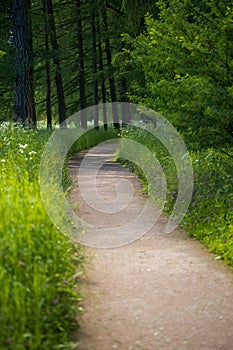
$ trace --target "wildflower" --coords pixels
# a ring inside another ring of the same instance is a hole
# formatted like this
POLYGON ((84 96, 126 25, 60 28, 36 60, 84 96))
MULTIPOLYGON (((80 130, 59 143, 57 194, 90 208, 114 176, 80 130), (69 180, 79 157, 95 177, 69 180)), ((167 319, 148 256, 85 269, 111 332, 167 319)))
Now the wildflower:
POLYGON ((70 283, 66 280, 64 280, 63 283, 67 285, 70 283))
POLYGON ((19 147, 23 149, 27 148, 28 146, 28 144, 23 144, 25 145, 19 144, 19 147))
POLYGON ((58 278, 59 276, 58 272, 57 274, 56 272, 55 277, 58 278))
POLYGON ((30 151, 29 154, 30 155, 34 155, 38 153, 34 151, 30 151))
POLYGON ((53 301, 53 305, 54 303, 55 305, 59 303, 59 299, 57 298, 56 297, 53 301))
POLYGON ((1 162, 4 163, 7 161, 5 159, 1 159, 1 162))

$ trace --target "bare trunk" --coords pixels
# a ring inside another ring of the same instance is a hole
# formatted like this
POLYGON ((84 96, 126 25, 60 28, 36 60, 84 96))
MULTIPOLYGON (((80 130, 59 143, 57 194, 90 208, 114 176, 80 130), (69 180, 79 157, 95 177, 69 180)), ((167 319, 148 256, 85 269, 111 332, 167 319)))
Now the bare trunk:
POLYGON ((94 0, 90 0, 92 13, 91 16, 91 21, 92 41, 92 59, 93 79, 93 84, 94 104, 94 126, 97 130, 99 127, 99 121, 98 100, 98 83, 96 75, 97 75, 97 46, 96 41, 97 43, 96 32, 96 1, 94 0))
POLYGON ((33 53, 33 37, 32 30, 31 9, 31 0, 27 0, 28 18, 28 41, 29 61, 29 93, 28 108, 28 112, 29 124, 34 127, 36 127, 36 115, 34 91, 34 74, 33 53))
MULTIPOLYGON (((117 99, 116 93, 115 80, 113 75, 112 58, 110 40, 108 36, 108 25, 106 7, 106 1, 103 1, 102 10, 102 15, 104 27, 105 37, 105 43, 107 62, 110 74, 109 79, 110 92, 111 96, 111 101, 116 103, 117 99)), ((117 107, 115 103, 113 103, 113 123, 116 128, 120 127, 118 114, 117 109, 117 107)))
POLYGON ((80 0, 76 0, 76 4, 78 13, 78 19, 77 23, 78 31, 78 52, 79 72, 79 80, 80 98, 81 118, 81 127, 84 129, 88 128, 87 127, 87 119, 85 111, 86 105, 86 99, 85 78, 85 74, 84 55, 83 42, 82 23, 81 6, 81 2, 80 0))
POLYGON ((52 0, 46 0, 46 5, 49 21, 49 30, 52 49, 53 55, 53 61, 56 69, 55 76, 55 80, 57 91, 58 102, 59 118, 59 124, 63 126, 64 128, 66 125, 65 121, 66 119, 66 111, 65 100, 63 84, 60 61, 59 56, 59 48, 57 39, 56 30, 53 12, 53 7, 52 0))
POLYGON ((121 102, 125 102, 122 105, 122 127, 126 127, 130 120, 130 109, 128 104, 127 89, 127 83, 126 79, 122 77, 120 80, 120 88, 121 98, 121 102))
POLYGON ((107 101, 106 96, 106 89, 104 73, 103 56, 102 50, 102 46, 100 32, 99 17, 98 20, 97 28, 98 38, 98 42, 99 60, 99 67, 102 74, 101 91, 102 95, 103 109, 103 117, 104 129, 106 130, 108 129, 107 120, 107 114, 106 105, 105 105, 107 101))
POLYGON ((47 123, 47 127, 48 129, 52 129, 52 120, 51 101, 51 84, 50 65, 50 53, 49 44, 48 25, 48 21, 46 5, 46 0, 43 0, 44 23, 44 25, 45 43, 46 55, 46 60, 45 64, 46 70, 46 90, 47 88, 46 95, 46 107, 47 123))
POLYGON ((28 2, 25 0, 12 0, 13 24, 13 35, 14 55, 15 73, 14 96, 14 122, 20 123, 24 125, 28 125, 30 121, 30 104, 32 100, 31 82, 30 59, 29 61, 30 54, 30 50, 28 20, 28 2))

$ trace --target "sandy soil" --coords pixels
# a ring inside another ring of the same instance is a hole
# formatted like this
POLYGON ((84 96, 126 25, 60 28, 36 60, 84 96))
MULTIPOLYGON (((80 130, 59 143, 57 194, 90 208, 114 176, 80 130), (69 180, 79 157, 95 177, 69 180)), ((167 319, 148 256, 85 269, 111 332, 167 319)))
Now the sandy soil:
MULTIPOLYGON (((132 243, 118 248, 108 249, 86 248, 90 259, 82 285, 82 289, 84 313, 80 323, 80 329, 71 336, 73 340, 81 343, 76 350, 108 350, 112 349, 129 350, 215 350, 219 349, 228 350, 233 350, 233 275, 231 270, 225 266, 197 242, 189 238, 183 230, 179 229, 170 234, 164 234, 167 217, 161 216, 158 222, 144 236, 132 243)), ((109 160, 100 170, 98 178, 98 188, 105 198, 114 198, 115 184, 116 180, 123 177, 131 181, 134 187, 134 196, 131 204, 127 210, 122 213, 114 214, 107 214, 99 213, 87 205, 82 199, 77 186, 77 175, 81 158, 84 154, 74 155, 70 163, 70 172, 73 179, 73 188, 70 195, 70 200, 74 203, 78 203, 77 214, 87 222, 102 227, 117 227, 130 220, 140 211, 146 200, 142 193, 140 185, 135 177, 127 170, 109 160)))

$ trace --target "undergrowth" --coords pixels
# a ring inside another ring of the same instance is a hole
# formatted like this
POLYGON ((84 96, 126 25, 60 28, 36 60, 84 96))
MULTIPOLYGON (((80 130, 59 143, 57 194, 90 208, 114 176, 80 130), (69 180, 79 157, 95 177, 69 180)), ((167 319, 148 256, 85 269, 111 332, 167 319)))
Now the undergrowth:
MULTIPOLYGON (((233 165, 232 157, 220 151, 212 149, 208 149, 197 152, 191 151, 190 153, 192 160, 194 172, 194 188, 191 202, 188 210, 181 224, 182 227, 188 231, 191 236, 199 240, 216 254, 216 259, 223 259, 228 265, 233 266, 233 226, 232 222, 233 216, 233 185, 232 181, 233 165)), ((170 214, 174 206, 177 197, 178 189, 178 181, 176 168, 172 157, 162 144, 152 135, 140 128, 134 127, 129 127, 121 131, 121 136, 124 141, 124 138, 137 141, 145 146, 155 154, 163 169, 167 182, 167 189, 166 200, 164 209, 165 213, 170 214)), ((138 175, 144 186, 144 190, 147 191, 148 187, 147 179, 143 171, 136 165, 127 161, 123 161, 138 175)), ((156 186, 156 181, 153 185, 156 186)))
MULTIPOLYGON (((76 291, 76 281, 75 276, 77 265, 81 265, 83 260, 83 254, 80 247, 74 244, 56 229, 46 213, 41 201, 38 175, 41 155, 45 144, 50 136, 50 132, 41 130, 29 130, 3 123, 0 127, 0 181, 1 185, 0 200, 0 287, 0 350, 36 350, 71 349, 74 345, 69 340, 70 331, 76 324, 76 318, 79 308, 80 295, 76 291)), ((64 175, 64 186, 68 176, 64 175)))
POLYGON ((73 145, 70 150, 70 154, 72 154, 80 151, 85 149, 93 147, 104 141, 112 139, 119 138, 119 130, 115 128, 112 126, 108 126, 108 130, 105 130, 103 126, 101 126, 97 129, 92 128, 84 132, 73 145))
MULTIPOLYGON (((1 185, 0 200, 0 294, 0 350, 43 350, 72 349, 77 346, 70 341, 70 331, 77 326, 77 317, 82 310, 80 304, 81 297, 77 291, 77 267, 83 268, 84 253, 80 246, 61 233, 52 223, 43 206, 41 198, 39 182, 39 170, 42 153, 45 145, 51 135, 51 131, 26 129, 14 126, 8 123, 1 123, 0 128, 0 181, 1 185)), ((70 149, 69 154, 77 152, 96 145, 103 141, 118 137, 118 130, 110 127, 107 132, 101 126, 99 131, 93 129, 87 130, 70 149)), ((67 167, 68 157, 63 168, 63 188, 65 192, 71 184, 67 167)), ((64 213, 58 213, 63 219, 64 213)))

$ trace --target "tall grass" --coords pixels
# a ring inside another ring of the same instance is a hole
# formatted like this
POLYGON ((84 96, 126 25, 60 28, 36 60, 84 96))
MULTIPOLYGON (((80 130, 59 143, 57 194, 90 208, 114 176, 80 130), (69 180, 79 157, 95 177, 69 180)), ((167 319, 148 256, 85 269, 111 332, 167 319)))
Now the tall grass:
POLYGON ((83 257, 79 247, 73 244, 54 227, 46 213, 41 201, 38 178, 40 158, 44 146, 51 132, 43 131, 27 130, 20 128, 14 128, 7 124, 2 124, 0 128, 0 181, 1 185, 0 200, 0 298, 0 350, 36 350, 71 349, 72 345, 69 341, 70 330, 74 324, 79 306, 80 295, 75 291, 75 277, 76 265, 81 263, 83 257))
MULTIPOLYGON (((233 166, 233 162, 231 157, 217 150, 209 149, 198 152, 191 151, 190 154, 192 158, 194 173, 194 189, 192 199, 188 211, 181 224, 189 233, 193 237, 199 240, 207 246, 211 251, 215 253, 217 259, 222 259, 228 264, 233 266, 233 184, 232 180, 233 166)), ((122 130, 121 134, 122 138, 132 139, 141 143, 150 149, 156 156, 163 168, 167 182, 167 196, 164 211, 169 214, 173 208, 177 197, 178 189, 178 183, 176 167, 170 155, 163 145, 151 135, 144 130, 134 127, 130 127, 122 130)), ((145 175, 135 164, 128 164, 137 174, 143 183, 146 191, 148 185, 145 175)))
POLYGON ((200 240, 213 252, 217 254, 216 259, 224 259, 229 265, 233 266, 233 184, 232 180, 233 168, 233 159, 220 151, 210 149, 199 152, 192 152, 193 165, 195 174, 194 190, 192 200, 187 214, 182 224, 190 232, 192 236, 200 240))
MULTIPOLYGON (((77 287, 75 278, 77 265, 83 265, 83 250, 58 231, 51 222, 42 204, 39 183, 39 169, 42 152, 46 143, 51 135, 51 131, 26 129, 15 127, 3 122, 0 126, 0 181, 1 185, 0 200, 0 303, 0 350, 41 350, 70 349, 76 346, 69 341, 69 337, 72 327, 77 325, 75 320, 81 310, 79 306, 80 296, 76 291, 77 287)), ((105 140, 118 137, 118 130, 111 128, 106 132, 102 127, 98 131, 93 129, 86 131, 71 148, 70 154, 93 146, 105 140)), ((63 168, 63 186, 66 190, 70 184, 67 167, 63 168)))

